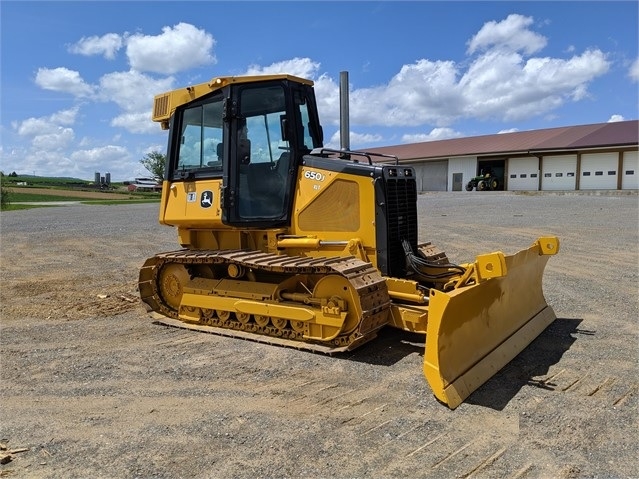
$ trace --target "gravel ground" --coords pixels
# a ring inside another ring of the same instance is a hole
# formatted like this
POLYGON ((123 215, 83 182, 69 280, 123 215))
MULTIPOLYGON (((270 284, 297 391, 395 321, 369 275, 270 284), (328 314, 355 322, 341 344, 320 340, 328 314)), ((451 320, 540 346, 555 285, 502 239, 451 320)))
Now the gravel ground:
POLYGON ((513 254, 541 235, 554 234, 561 238, 561 252, 549 261, 544 282, 545 296, 559 317, 539 338, 453 412, 435 401, 422 374, 423 337, 392 330, 358 350, 335 358, 240 340, 154 325, 137 299, 137 273, 145 258, 177 247, 174 230, 157 224, 157 205, 95 206, 77 205, 1 213, 0 324, 0 440, 7 463, 0 465, 0 476, 44 478, 216 477, 223 478, 274 477, 417 477, 624 478, 639 477, 637 436, 638 394, 639 205, 636 194, 532 194, 463 192, 420 195, 420 240, 436 243, 455 262, 469 261, 477 254, 500 249, 513 254))

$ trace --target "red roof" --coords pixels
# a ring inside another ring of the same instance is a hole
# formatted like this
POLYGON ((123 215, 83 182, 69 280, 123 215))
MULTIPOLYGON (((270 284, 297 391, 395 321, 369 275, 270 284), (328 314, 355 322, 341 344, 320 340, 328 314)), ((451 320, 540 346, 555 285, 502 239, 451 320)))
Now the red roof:
POLYGON ((367 151, 394 155, 401 160, 445 158, 460 156, 486 156, 490 155, 544 152, 548 151, 577 150, 607 147, 639 147, 639 120, 626 121, 555 128, 509 133, 451 139, 366 149, 367 151))

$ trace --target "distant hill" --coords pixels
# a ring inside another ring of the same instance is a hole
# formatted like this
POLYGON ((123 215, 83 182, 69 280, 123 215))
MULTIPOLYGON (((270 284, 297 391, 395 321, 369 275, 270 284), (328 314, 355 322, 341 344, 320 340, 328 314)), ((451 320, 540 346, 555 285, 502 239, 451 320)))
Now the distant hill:
POLYGON ((58 186, 69 187, 89 187, 93 186, 93 182, 71 177, 49 177, 29 175, 19 175, 13 176, 9 175, 5 175, 1 177, 3 185, 10 186, 14 185, 27 186, 52 187, 58 186))

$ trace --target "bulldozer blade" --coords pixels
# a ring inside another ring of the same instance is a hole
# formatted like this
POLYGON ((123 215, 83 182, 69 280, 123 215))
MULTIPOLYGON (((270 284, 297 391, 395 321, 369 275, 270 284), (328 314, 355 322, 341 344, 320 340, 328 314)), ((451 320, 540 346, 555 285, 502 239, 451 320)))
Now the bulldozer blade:
POLYGON ((507 364, 533 341, 542 331, 556 319, 555 313, 545 300, 542 288, 542 278, 549 256, 558 252, 560 242, 554 237, 544 237, 539 239, 527 249, 505 257, 506 274, 447 292, 431 291, 429 306, 424 365, 424 373, 436 397, 453 410, 473 392, 507 364))

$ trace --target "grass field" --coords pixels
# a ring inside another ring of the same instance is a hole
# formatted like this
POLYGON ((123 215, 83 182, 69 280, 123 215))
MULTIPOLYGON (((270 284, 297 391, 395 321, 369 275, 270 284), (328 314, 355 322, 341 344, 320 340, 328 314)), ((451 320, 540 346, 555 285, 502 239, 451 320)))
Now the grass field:
POLYGON ((50 206, 52 202, 68 202, 94 204, 126 204, 159 202, 160 197, 159 193, 139 192, 129 192, 124 187, 111 191, 92 190, 87 187, 81 188, 70 186, 65 187, 60 185, 53 187, 13 187, 4 188, 8 191, 9 203, 1 207, 2 211, 11 211, 50 206))

